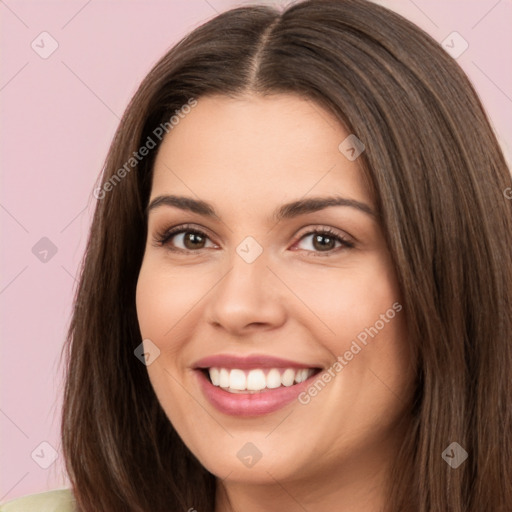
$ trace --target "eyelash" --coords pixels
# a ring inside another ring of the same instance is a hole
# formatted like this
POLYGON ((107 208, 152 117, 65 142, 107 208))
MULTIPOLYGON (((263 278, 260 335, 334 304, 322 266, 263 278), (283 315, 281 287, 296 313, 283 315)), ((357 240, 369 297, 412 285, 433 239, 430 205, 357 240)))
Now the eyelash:
MULTIPOLYGON (((155 235, 155 242, 160 246, 168 245, 168 249, 173 252, 190 253, 196 253, 204 250, 204 248, 196 250, 183 249, 170 246, 169 242, 175 235, 183 233, 192 233, 209 239, 208 235, 202 231, 187 225, 181 225, 176 227, 159 232, 155 235)), ((332 256, 334 252, 338 252, 341 248, 350 249, 354 248, 354 243, 353 243, 334 231, 330 228, 316 228, 302 235, 294 244, 299 242, 308 236, 318 234, 330 237, 341 243, 341 247, 334 248, 327 251, 313 251, 305 250, 309 255, 315 257, 327 257, 332 256)))

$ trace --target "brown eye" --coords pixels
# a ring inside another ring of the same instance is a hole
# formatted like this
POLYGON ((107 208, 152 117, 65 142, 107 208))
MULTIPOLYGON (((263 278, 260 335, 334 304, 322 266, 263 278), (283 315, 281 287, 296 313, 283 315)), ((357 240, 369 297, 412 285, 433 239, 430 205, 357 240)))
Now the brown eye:
POLYGON ((313 238, 313 247, 319 251, 330 250, 335 248, 336 242, 335 238, 331 236, 323 234, 315 234, 313 238))
POLYGON ((203 232, 199 230, 182 226, 180 226, 173 229, 169 230, 162 234, 157 236, 156 240, 158 244, 169 248, 169 250, 178 251, 191 252, 214 246, 207 235, 203 232), (209 240, 210 246, 206 245, 209 240))
POLYGON ((341 249, 349 249, 354 247, 354 243, 346 239, 342 234, 335 232, 329 228, 322 229, 317 229, 302 236, 297 244, 298 248, 304 250, 314 256, 329 256, 333 253, 337 253, 341 249), (299 247, 302 243, 303 247, 299 247))
POLYGON ((199 249, 203 248, 206 240, 207 239, 200 234, 195 232, 188 231, 184 232, 184 236, 183 240, 184 246, 188 249, 194 250, 195 249, 199 249))

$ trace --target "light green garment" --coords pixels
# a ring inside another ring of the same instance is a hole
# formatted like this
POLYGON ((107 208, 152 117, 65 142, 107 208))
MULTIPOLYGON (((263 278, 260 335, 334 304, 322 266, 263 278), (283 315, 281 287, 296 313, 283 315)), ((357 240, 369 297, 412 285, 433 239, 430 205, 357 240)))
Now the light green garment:
POLYGON ((4 504, 0 505, 0 512, 75 512, 75 501, 71 489, 59 489, 26 496, 12 500, 4 504))

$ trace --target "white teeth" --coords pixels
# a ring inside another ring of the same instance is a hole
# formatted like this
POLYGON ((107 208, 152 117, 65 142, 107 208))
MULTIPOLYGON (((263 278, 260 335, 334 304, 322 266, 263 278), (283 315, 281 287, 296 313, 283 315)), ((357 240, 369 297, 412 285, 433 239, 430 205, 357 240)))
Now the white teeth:
POLYGON ((281 386, 281 378, 279 370, 275 369, 271 369, 267 375, 266 378, 266 386, 267 388, 272 389, 277 388, 281 386))
POLYGON ((247 380, 247 385, 246 389, 251 390, 255 390, 255 391, 263 389, 266 387, 266 379, 263 371, 259 369, 252 370, 248 373, 247 380))
POLYGON ((210 368, 209 374, 212 382, 215 386, 219 386, 220 382, 220 373, 218 368, 210 368))
POLYGON ((247 389, 246 384, 247 386, 247 381, 246 376, 243 370, 234 369, 230 371, 229 380, 229 388, 237 390, 243 390, 247 389))
MULTIPOLYGON (((218 384, 220 387, 227 388, 229 387, 230 379, 229 375, 229 371, 224 368, 220 370, 219 384, 218 384)), ((210 370, 210 378, 211 376, 211 368, 210 370)))
POLYGON ((282 385, 286 386, 290 386, 293 385, 295 377, 295 371, 292 369, 286 369, 284 373, 282 374, 281 379, 282 385))
POLYGON ((295 378, 295 382, 298 383, 300 383, 307 379, 308 375, 308 370, 303 369, 305 370, 300 370, 296 372, 295 378))
POLYGON ((213 385, 220 387, 232 392, 241 392, 243 391, 256 392, 266 389, 274 389, 283 386, 288 387, 294 384, 303 382, 313 374, 315 370, 306 368, 297 370, 288 368, 281 372, 278 368, 269 369, 267 373, 262 369, 254 369, 247 371, 239 369, 229 369, 212 367, 209 371, 210 378, 213 385))

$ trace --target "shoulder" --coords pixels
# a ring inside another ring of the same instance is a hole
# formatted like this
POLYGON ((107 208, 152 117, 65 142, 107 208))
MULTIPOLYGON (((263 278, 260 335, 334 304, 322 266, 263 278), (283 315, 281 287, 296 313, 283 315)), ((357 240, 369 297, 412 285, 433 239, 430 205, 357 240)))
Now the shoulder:
POLYGON ((75 512, 75 501, 71 489, 60 489, 29 495, 12 500, 4 504, 0 505, 0 512, 75 512))

